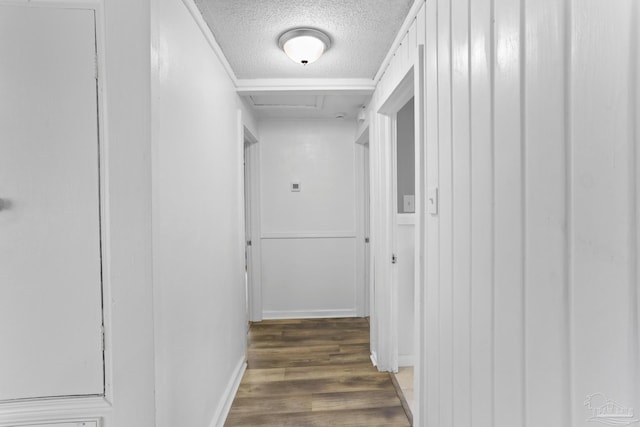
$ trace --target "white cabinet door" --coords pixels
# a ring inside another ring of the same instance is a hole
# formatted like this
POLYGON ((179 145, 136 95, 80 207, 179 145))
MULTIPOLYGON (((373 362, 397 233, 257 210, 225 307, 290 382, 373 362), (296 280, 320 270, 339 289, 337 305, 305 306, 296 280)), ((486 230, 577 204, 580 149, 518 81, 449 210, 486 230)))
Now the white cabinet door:
POLYGON ((93 11, 42 7, 0 5, 0 373, 0 400, 20 399, 52 396, 104 394, 103 352, 101 346, 102 309, 98 121, 95 70, 95 28, 93 11))

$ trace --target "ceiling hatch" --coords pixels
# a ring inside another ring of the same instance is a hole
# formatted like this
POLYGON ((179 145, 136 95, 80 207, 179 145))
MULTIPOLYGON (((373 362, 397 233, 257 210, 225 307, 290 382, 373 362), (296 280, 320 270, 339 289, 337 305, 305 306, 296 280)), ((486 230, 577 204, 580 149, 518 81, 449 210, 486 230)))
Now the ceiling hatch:
POLYGON ((274 108, 281 109, 285 108, 298 109, 306 109, 321 110, 324 102, 324 95, 310 95, 298 94, 294 95, 278 94, 255 94, 250 96, 249 96, 252 106, 259 109, 265 109, 274 108))

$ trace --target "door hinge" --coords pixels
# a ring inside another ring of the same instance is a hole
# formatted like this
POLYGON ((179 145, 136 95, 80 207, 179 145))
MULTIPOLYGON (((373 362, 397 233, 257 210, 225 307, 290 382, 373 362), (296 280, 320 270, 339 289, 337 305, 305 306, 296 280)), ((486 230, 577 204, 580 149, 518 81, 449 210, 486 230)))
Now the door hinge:
POLYGON ((105 329, 103 324, 101 327, 101 349, 103 353, 105 350, 105 329))
POLYGON ((246 243, 247 246, 252 246, 252 241, 250 240, 249 239, 246 243))
POLYGON ((396 264, 397 262, 397 256, 394 254, 392 254, 391 260, 392 264, 396 264))
POLYGON ((365 237, 365 243, 369 243, 370 241, 369 237, 365 237))

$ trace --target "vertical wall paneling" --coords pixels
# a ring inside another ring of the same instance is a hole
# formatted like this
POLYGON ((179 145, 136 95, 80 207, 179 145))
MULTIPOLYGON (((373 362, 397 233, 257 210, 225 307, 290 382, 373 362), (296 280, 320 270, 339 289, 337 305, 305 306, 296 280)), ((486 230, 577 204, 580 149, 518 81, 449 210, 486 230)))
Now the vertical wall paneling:
POLYGON ((452 52, 451 56, 452 78, 452 156, 453 160, 451 173, 453 198, 453 224, 452 247, 453 310, 452 315, 453 343, 453 425, 458 426, 471 426, 470 409, 471 403, 470 377, 471 357, 470 351, 471 271, 471 211, 470 196, 471 192, 470 119, 469 45, 469 0, 452 0, 451 5, 451 36, 452 52))
MULTIPOLYGON (((471 270, 471 206, 470 202, 471 184, 470 132, 469 75, 469 5, 467 0, 453 0, 451 4, 451 19, 452 115, 453 130, 452 137, 452 157, 457 160, 452 163, 453 219, 453 264, 457 267, 453 268, 453 382, 454 408, 471 406, 470 374, 471 360, 470 354, 471 270)), ((453 426, 471 426, 471 421, 469 411, 454 411, 453 426)))
MULTIPOLYGON (((437 215, 427 214, 426 219, 425 231, 426 235, 426 282, 424 286, 426 290, 426 311, 423 329, 426 333, 421 338, 422 343, 426 348, 426 357, 420 360, 424 374, 421 379, 419 399, 417 403, 419 407, 416 425, 438 426, 440 414, 439 401, 440 386, 439 381, 439 338, 440 334, 439 257, 439 219, 437 215)), ((425 96, 425 122, 427 182, 425 186, 427 191, 438 186, 439 147, 438 78, 438 1, 428 1, 425 6, 425 96)))
POLYGON ((492 182, 493 166, 492 103, 492 65, 493 42, 491 29, 492 15, 491 0, 475 0, 470 2, 470 26, 469 30, 470 68, 471 130, 471 202, 471 250, 472 254, 471 271, 472 286, 471 291, 471 399, 470 416, 474 423, 480 426, 493 426, 493 314, 493 186, 492 182))
POLYGON ((594 1, 574 1, 572 17, 573 35, 571 81, 572 134, 573 138, 572 166, 573 278, 572 308, 573 336, 573 407, 576 421, 583 421, 587 416, 579 401, 591 394, 600 393, 626 406, 635 385, 629 369, 638 363, 630 351, 631 323, 631 308, 629 304, 631 284, 629 275, 630 267, 629 238, 632 225, 629 175, 633 166, 628 159, 633 153, 632 131, 634 123, 630 113, 630 83, 639 77, 631 74, 631 21, 633 0, 621 0, 612 5, 594 1))
POLYGON ((593 424, 593 411, 600 408, 601 421, 610 421, 616 416, 602 412, 608 398, 637 413, 640 407, 640 329, 638 288, 640 188, 639 166, 640 79, 640 4, 633 0, 604 3, 597 0, 472 0, 426 2, 425 91, 427 190, 439 187, 439 213, 425 218, 427 313, 422 316, 426 357, 422 358, 426 396, 419 396, 418 424, 432 427, 473 426, 584 427, 593 424))
POLYGON ((564 285, 566 302, 564 312, 565 327, 567 332, 567 359, 568 395, 567 399, 569 404, 567 419, 572 423, 575 404, 573 381, 574 370, 573 365, 573 330, 574 324, 572 320, 573 270, 573 249, 572 240, 573 236, 572 205, 572 152, 573 142, 571 120, 572 109, 571 104, 571 95, 572 87, 571 83, 572 57, 573 53, 572 46, 573 35, 572 30, 572 0, 564 0, 563 39, 562 47, 565 53, 562 65, 564 114, 564 185, 563 190, 565 194, 564 206, 565 214, 564 226, 565 230, 564 247, 564 285))
POLYGON ((495 427, 524 425, 524 352, 523 303, 524 293, 523 270, 523 182, 521 126, 521 94, 520 7, 519 2, 508 0, 495 0, 495 85, 494 90, 495 112, 494 120, 495 130, 494 168, 495 172, 495 259, 495 304, 494 308, 495 330, 495 404, 500 406, 495 415, 495 427))
POLYGON ((527 401, 526 426, 541 425, 563 427, 568 425, 569 392, 568 387, 568 333, 565 315, 567 296, 565 288, 565 170, 565 128, 564 75, 557 70, 562 67, 565 52, 563 48, 564 26, 564 4, 554 0, 526 1, 527 31, 536 37, 527 37, 525 50, 526 78, 523 82, 527 96, 524 102, 526 113, 525 133, 526 149, 526 222, 525 226, 526 240, 525 280, 527 284, 526 295, 526 373, 527 401), (537 406, 543 406, 546 411, 535 411, 537 406))
MULTIPOLYGON (((638 170, 640 163, 640 80, 638 76, 640 72, 640 6, 639 2, 633 2, 632 26, 634 35, 631 52, 633 57, 634 63, 631 74, 635 88, 635 115, 633 119, 635 124, 634 131, 634 143, 635 155, 634 174, 635 180, 632 184, 635 190, 634 196, 635 202, 635 210, 633 219, 635 222, 635 240, 634 251, 635 259, 630 260, 635 264, 635 275, 630 286, 635 289, 635 308, 634 312, 635 320, 634 324, 635 332, 632 338, 634 341, 634 350, 632 360, 640 360, 640 278, 639 274, 640 262, 640 173, 638 170)), ((633 407, 640 408, 640 367, 637 362, 634 368, 634 376, 633 381, 636 386, 634 392, 635 401, 633 407)))
POLYGON ((452 328, 453 306, 452 281, 453 269, 452 254, 453 256, 452 239, 453 226, 452 219, 453 204, 452 195, 452 161, 451 74, 451 2, 443 0, 439 0, 438 5, 438 71, 439 147, 440 225, 440 274, 439 278, 440 292, 440 339, 439 343, 440 357, 439 369, 440 375, 440 415, 439 426, 452 426, 453 418, 453 388, 452 384, 453 358, 453 332, 452 328))
MULTIPOLYGON (((415 243, 414 288, 414 365, 414 402, 424 402, 423 396, 426 392, 425 380, 426 356, 426 342, 420 338, 424 335, 427 301, 425 297, 426 289, 426 235, 423 231, 426 226, 427 213, 425 199, 427 184, 426 174, 427 168, 425 126, 426 122, 425 107, 425 98, 424 45, 419 43, 416 51, 414 75, 415 139, 415 157, 416 163, 415 190, 415 212, 416 216, 414 238, 415 243)), ((412 408, 413 422, 418 425, 423 422, 422 403, 414 404, 412 408)), ((425 28, 418 23, 418 31, 424 32, 425 28)), ((419 16, 424 13, 424 7, 422 7, 419 16)))

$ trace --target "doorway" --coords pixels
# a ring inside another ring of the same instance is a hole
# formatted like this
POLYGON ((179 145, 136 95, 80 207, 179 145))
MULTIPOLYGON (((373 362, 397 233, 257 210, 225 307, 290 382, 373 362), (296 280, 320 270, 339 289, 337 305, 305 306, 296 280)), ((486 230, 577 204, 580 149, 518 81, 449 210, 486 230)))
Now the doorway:
POLYGON ((396 281, 397 297, 398 372, 396 375, 397 383, 401 390, 406 402, 411 410, 413 403, 414 343, 414 323, 415 237, 415 135, 414 96, 403 105, 393 119, 395 137, 393 141, 394 166, 393 181, 394 202, 393 253, 398 258, 394 266, 394 280, 396 281))
POLYGON ((247 317, 249 322, 262 321, 262 297, 260 277, 260 222, 259 217, 260 211, 259 200, 259 147, 257 139, 245 126, 243 130, 244 158, 244 230, 245 240, 244 244, 245 252, 245 288, 247 317))
POLYGON ((397 373, 400 367, 414 367, 413 374, 410 369, 407 376, 414 383, 405 385, 408 397, 420 402, 423 383, 419 381, 423 362, 424 346, 421 339, 424 326, 425 304, 422 288, 425 273, 424 256, 424 189, 425 162, 424 147, 424 47, 419 45, 411 66, 382 102, 375 116, 375 146, 376 152, 373 178, 377 187, 373 193, 377 199, 372 232, 378 240, 374 244, 376 255, 376 276, 381 278, 376 290, 376 306, 372 313, 376 320, 379 331, 377 338, 379 369, 397 373), (414 185, 402 183, 409 180, 414 185))

